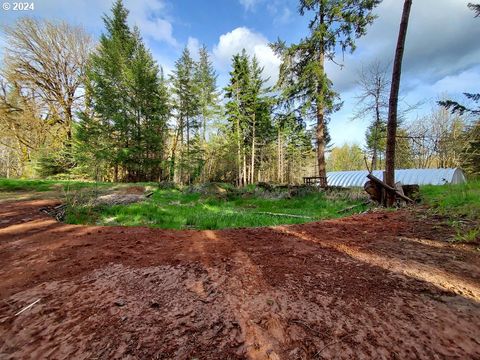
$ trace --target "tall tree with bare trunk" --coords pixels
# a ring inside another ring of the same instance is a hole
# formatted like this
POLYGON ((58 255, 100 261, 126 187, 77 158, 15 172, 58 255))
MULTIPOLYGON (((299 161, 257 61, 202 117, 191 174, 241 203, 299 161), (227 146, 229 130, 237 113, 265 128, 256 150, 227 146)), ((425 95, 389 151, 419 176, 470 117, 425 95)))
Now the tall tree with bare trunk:
POLYGON ((327 128, 327 120, 330 113, 340 108, 336 103, 338 96, 332 89, 332 83, 325 72, 325 62, 329 60, 335 63, 335 54, 338 46, 343 51, 355 51, 355 40, 366 34, 367 26, 372 23, 375 17, 371 12, 382 0, 300 0, 299 11, 301 15, 311 14, 312 18, 309 23, 310 35, 287 47, 285 42, 279 40, 271 46, 282 59, 278 86, 286 102, 299 107, 305 118, 311 118, 316 120, 316 134, 318 173, 321 187, 327 187, 325 152, 328 135, 327 128))
MULTIPOLYGON (((412 0, 405 0, 403 10, 396 50, 393 67, 389 103, 389 107, 387 127, 386 165, 385 182, 394 188, 395 182, 395 152, 396 144, 397 118, 398 100, 404 51, 412 0)), ((390 194, 387 200, 387 205, 392 206, 395 198, 393 194, 390 194)))

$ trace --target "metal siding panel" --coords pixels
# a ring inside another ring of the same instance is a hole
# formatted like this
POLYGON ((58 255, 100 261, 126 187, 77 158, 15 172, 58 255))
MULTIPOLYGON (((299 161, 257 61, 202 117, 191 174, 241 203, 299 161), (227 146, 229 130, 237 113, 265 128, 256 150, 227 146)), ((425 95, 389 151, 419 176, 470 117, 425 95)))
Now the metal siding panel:
MULTIPOLYGON (((410 185, 414 184, 423 185, 429 184, 436 185, 441 185, 445 183, 444 179, 449 183, 465 183, 466 181, 465 177, 461 169, 455 168, 457 169, 399 169, 395 171, 395 175, 396 181, 400 181, 405 185, 410 185)), ((367 171, 340 171, 338 172, 331 172, 327 173, 328 182, 331 186, 354 187, 362 187, 368 179, 366 177, 368 173, 367 171)), ((383 170, 373 170, 373 175, 380 179, 383 179, 383 170)))

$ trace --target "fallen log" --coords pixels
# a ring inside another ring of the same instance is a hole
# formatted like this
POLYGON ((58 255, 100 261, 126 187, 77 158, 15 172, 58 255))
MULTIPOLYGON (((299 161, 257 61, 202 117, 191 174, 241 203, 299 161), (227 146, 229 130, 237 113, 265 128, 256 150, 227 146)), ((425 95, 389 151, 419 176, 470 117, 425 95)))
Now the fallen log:
POLYGON ((370 200, 362 203, 351 206, 350 206, 339 211, 336 213, 344 213, 354 209, 358 207, 368 205, 370 202, 370 200))
POLYGON ((400 198, 410 203, 414 203, 414 200, 402 194, 396 189, 390 186, 372 174, 368 174, 367 177, 369 179, 387 191, 391 193, 393 193, 400 198))
POLYGON ((287 214, 281 213, 263 212, 254 212, 252 213, 259 214, 269 215, 276 216, 290 217, 299 218, 306 218, 313 219, 313 217, 301 215, 287 214))

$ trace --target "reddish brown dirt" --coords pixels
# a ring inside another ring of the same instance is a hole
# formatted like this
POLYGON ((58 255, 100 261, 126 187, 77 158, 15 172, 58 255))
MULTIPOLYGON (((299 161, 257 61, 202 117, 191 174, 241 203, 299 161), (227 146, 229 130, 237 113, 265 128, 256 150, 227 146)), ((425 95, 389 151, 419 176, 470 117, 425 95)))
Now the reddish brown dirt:
POLYGON ((53 202, 37 201, 1 204, 0 216, 0 358, 113 359, 445 359, 480 359, 480 252, 473 246, 452 245, 443 241, 450 233, 449 229, 429 222, 405 211, 366 214, 338 220, 283 227, 211 231, 169 231, 139 228, 76 226, 61 224, 39 213, 37 209, 53 202), (15 312, 38 299, 38 303, 16 317, 15 312))

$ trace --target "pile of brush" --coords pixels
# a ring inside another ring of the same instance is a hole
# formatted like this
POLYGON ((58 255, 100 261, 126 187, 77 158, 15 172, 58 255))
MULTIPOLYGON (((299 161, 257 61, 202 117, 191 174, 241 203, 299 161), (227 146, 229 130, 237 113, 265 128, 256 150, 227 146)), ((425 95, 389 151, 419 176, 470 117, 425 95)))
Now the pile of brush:
POLYGON ((65 204, 61 204, 56 206, 50 207, 43 207, 39 209, 39 211, 48 215, 54 218, 58 221, 63 221, 65 217, 65 214, 67 205, 65 204))

